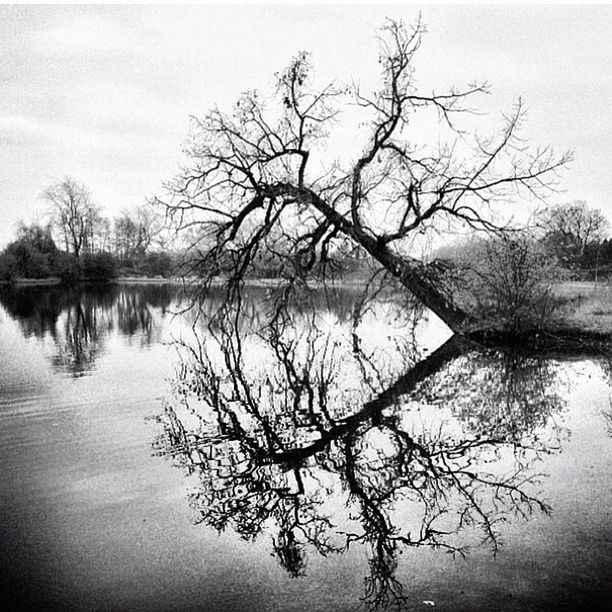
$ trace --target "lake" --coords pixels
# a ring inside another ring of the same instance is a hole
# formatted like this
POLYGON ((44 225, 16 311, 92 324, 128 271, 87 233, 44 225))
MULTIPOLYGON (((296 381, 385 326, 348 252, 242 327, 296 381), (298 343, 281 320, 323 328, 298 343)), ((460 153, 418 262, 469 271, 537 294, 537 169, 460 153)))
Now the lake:
POLYGON ((539 355, 488 349, 452 337, 443 325, 403 298, 379 295, 364 301, 358 288, 308 292, 296 305, 281 309, 273 327, 266 327, 273 289, 255 288, 245 294, 241 312, 223 311, 220 296, 213 293, 203 303, 199 317, 176 287, 164 285, 112 285, 108 286, 0 288, 0 499, 1 563, 5 609, 273 611, 381 610, 594 610, 608 603, 612 594, 612 354, 539 355))

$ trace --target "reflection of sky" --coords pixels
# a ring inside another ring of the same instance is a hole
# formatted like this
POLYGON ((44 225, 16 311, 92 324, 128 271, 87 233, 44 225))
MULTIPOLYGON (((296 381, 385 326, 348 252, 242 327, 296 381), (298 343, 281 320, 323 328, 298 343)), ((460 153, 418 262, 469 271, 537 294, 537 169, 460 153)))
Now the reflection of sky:
MULTIPOLYGON (((310 610, 356 609, 369 568, 363 550, 353 545, 346 555, 309 555, 305 577, 292 581, 270 553, 271 524, 255 542, 245 542, 229 529, 218 535, 204 525, 195 525, 186 496, 198 486, 197 476, 186 479, 170 463, 151 456, 151 441, 161 432, 159 423, 143 420, 162 411, 156 398, 168 396, 168 377, 173 377, 174 349, 154 343, 146 348, 115 331, 106 336, 105 349, 88 377, 70 378, 53 371, 36 336, 24 338, 17 323, 3 313, 0 323, 0 454, 4 471, 0 487, 1 535, 19 533, 11 551, 12 568, 31 568, 29 585, 56 584, 64 597, 77 601, 80 609, 92 609, 101 602, 119 608, 180 609, 205 601, 211 610, 249 611, 253 608, 285 612, 303 610, 306 599, 310 610)), ((435 600, 437 609, 455 610, 458 602, 466 609, 503 609, 510 595, 530 609, 546 609, 546 605, 577 601, 581 590, 605 592, 609 574, 610 490, 606 485, 612 474, 611 440, 600 413, 609 407, 609 377, 595 361, 581 360, 555 362, 555 386, 565 406, 551 417, 571 434, 562 441, 562 452, 543 457, 537 469, 546 475, 542 483, 543 497, 554 507, 551 518, 538 514, 502 523, 502 546, 494 561, 489 549, 474 547, 465 562, 433 550, 408 550, 399 558, 398 577, 405 583, 411 605, 418 610, 424 600, 435 600)), ((405 402, 385 414, 396 414, 402 427, 418 436, 444 426, 447 436, 459 436, 463 425, 453 412, 453 396, 440 405, 405 402)), ((358 527, 358 503, 348 498, 337 476, 314 469, 306 478, 307 489, 326 488, 319 511, 334 517, 339 529, 352 530, 358 527)), ((373 344, 377 337, 386 345, 385 317, 373 317, 363 322, 362 333, 373 344)), ((399 504, 392 514, 393 521, 415 530, 418 514, 415 507, 399 504)), ((373 450, 385 446, 389 436, 374 428, 363 450, 369 461, 378 461, 373 450)), ((295 480, 276 465, 277 479, 295 488, 295 480)), ((180 322, 161 321, 164 330, 186 331, 180 322)), ((196 431, 201 423, 194 416, 184 424, 196 431)), ((507 468, 512 458, 504 456, 496 460, 507 468)), ((342 389, 348 380, 339 374, 336 381, 342 389)), ((261 352, 249 356, 253 364, 261 352)))

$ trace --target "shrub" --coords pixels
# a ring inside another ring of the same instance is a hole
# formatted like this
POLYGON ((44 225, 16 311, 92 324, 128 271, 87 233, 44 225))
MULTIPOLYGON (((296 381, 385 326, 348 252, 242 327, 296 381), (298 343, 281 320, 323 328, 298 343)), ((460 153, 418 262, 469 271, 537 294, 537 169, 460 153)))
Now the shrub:
POLYGON ((37 224, 33 224, 29 226, 22 224, 18 231, 18 238, 8 245, 0 257, 0 278, 6 280, 16 278, 45 278, 54 274, 54 258, 59 251, 54 242, 48 227, 43 227, 37 224))
POLYGON ((142 273, 149 276, 160 276, 167 277, 172 275, 174 271, 174 263, 173 258, 170 254, 163 252, 156 252, 152 253, 147 253, 144 257, 141 268, 142 273))
POLYGON ((539 243, 527 234, 512 234, 474 243, 467 253, 463 253, 460 259, 460 264, 463 271, 462 279, 463 289, 471 301, 471 306, 478 311, 479 318, 483 318, 498 329, 515 334, 540 329, 554 316, 558 303, 553 294, 552 282, 559 276, 557 262, 539 243))
POLYGON ((117 277, 117 266, 114 257, 109 253, 98 253, 96 254, 86 254, 82 259, 80 263, 80 268, 81 276, 84 280, 99 281, 105 281, 117 277))
POLYGON ((12 262, 13 276, 25 278, 45 278, 51 275, 50 255, 39 250, 34 245, 23 239, 19 239, 8 246, 6 252, 12 262))
POLYGON ((52 262, 53 274, 65 282, 70 282, 78 280, 80 276, 80 268, 77 260, 75 256, 69 253, 63 251, 59 251, 52 257, 52 262))
POLYGON ((0 253, 0 280, 4 281, 11 280, 17 276, 17 272, 18 264, 17 260, 14 255, 6 252, 0 253))

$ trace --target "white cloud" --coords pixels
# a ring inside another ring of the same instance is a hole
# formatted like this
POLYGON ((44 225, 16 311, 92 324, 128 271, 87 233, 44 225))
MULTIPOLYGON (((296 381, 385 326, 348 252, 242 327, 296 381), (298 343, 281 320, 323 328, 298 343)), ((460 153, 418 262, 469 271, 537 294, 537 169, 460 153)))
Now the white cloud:
POLYGON ((11 132, 15 131, 32 133, 40 130, 40 124, 35 119, 26 116, 12 115, 0 115, 0 135, 2 131, 11 132))
POLYGON ((133 48, 134 44, 129 32, 114 22, 96 15, 86 15, 76 17, 66 22, 54 27, 33 33, 32 37, 33 47, 41 52, 73 52, 92 51, 97 52, 124 51, 133 48))
MULTIPOLYGON (((214 103, 227 110, 240 91, 255 87, 265 91, 279 69, 300 49, 312 51, 317 78, 323 83, 335 78, 341 83, 356 77, 366 91, 373 87, 377 76, 375 33, 386 15, 411 21, 419 11, 417 7, 275 6, 72 6, 0 7, 0 82, 3 88, 0 97, 0 246, 11 236, 4 228, 7 215, 19 216, 53 177, 69 173, 88 183, 104 206, 118 206, 143 199, 158 183, 173 176, 190 114, 201 115, 214 103)), ((429 29, 417 58, 417 83, 428 91, 476 79, 491 81, 494 95, 479 102, 485 109, 508 110, 519 95, 523 95, 530 112, 525 134, 532 143, 576 148, 578 160, 566 175, 567 199, 584 198, 604 208, 608 206, 608 175, 606 163, 612 151, 608 98, 612 90, 611 47, 608 41, 612 10, 594 7, 464 7, 432 6, 422 10, 429 29)), ((359 154, 359 130, 339 130, 336 140, 353 156, 359 154)), ((481 129, 498 129, 499 114, 478 118, 481 129)))
POLYGON ((13 138, 17 135, 23 140, 34 139, 38 142, 72 145, 77 145, 81 148, 99 147, 125 146, 125 136, 94 130, 85 130, 78 127, 65 124, 49 122, 29 116, 13 115, 0 115, 0 134, 5 133, 5 137, 13 138))

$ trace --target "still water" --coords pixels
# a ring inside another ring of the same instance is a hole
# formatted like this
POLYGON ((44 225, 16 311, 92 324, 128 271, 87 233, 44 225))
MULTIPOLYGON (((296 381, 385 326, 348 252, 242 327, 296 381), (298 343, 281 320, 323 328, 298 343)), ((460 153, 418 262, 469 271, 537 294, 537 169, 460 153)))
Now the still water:
POLYGON ((0 288, 0 528, 3 610, 389 610, 592 610, 606 607, 612 594, 612 355, 529 355, 484 349, 455 339, 433 318, 395 299, 377 298, 365 304, 356 289, 311 295, 271 330, 263 327, 265 289, 251 291, 241 317, 230 314, 207 325, 220 302, 212 294, 201 317, 182 311, 187 302, 173 286, 0 288))

